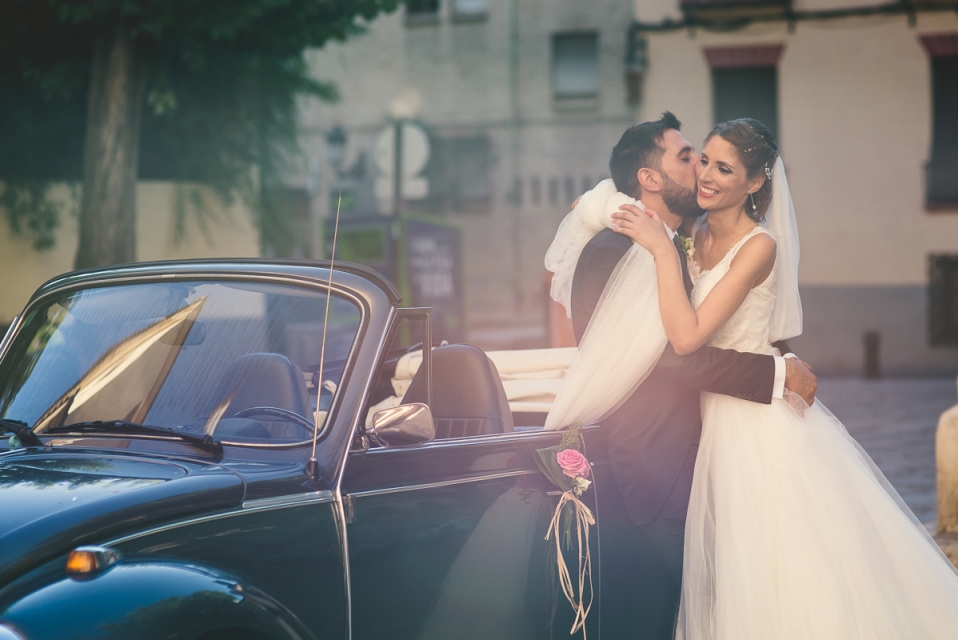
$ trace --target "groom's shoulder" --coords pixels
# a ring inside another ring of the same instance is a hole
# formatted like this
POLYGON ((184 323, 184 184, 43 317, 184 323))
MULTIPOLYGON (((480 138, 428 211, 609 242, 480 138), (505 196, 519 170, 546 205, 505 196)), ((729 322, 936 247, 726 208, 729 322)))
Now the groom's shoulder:
POLYGON ((610 229, 603 229, 590 239, 580 254, 573 278, 571 297, 571 313, 577 342, 580 340, 599 300, 606 283, 620 261, 632 244, 631 239, 610 229))
POLYGON ((586 257, 596 252, 609 253, 618 253, 620 256, 625 254, 632 245, 632 241, 629 237, 607 228, 602 230, 590 239, 583 249, 582 255, 586 257))
POLYGON ((600 289, 632 244, 631 239, 610 229, 603 229, 590 239, 584 247, 577 262, 573 284, 573 291, 579 286, 596 286, 601 281, 600 289))

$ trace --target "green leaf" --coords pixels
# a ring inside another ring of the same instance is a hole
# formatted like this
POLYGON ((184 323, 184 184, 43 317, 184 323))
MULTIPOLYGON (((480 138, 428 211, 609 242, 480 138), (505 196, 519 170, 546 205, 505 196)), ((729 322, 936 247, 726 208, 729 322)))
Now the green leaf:
MULTIPOLYGON (((253 207, 264 232, 283 224, 279 213, 255 193, 251 176, 257 172, 265 189, 281 185, 290 161, 298 157, 298 98, 335 99, 337 88, 314 77, 304 58, 305 52, 357 34, 376 16, 397 9, 398 0, 209 0, 201 3, 184 0, 6 0, 0 4, 0 180, 32 180, 46 183, 82 180, 87 103, 94 45, 98 30, 121 22, 134 40, 139 64, 148 71, 140 142, 140 178, 210 184, 225 201, 241 196, 253 207)), ((31 214, 9 213, 11 228, 29 229, 36 246, 50 246, 58 219, 34 197, 31 214)))
POLYGON ((571 479, 563 473, 556 459, 556 455, 561 451, 567 448, 560 444, 551 447, 535 450, 535 461, 541 472, 555 485, 563 491, 569 491, 572 487, 571 479))

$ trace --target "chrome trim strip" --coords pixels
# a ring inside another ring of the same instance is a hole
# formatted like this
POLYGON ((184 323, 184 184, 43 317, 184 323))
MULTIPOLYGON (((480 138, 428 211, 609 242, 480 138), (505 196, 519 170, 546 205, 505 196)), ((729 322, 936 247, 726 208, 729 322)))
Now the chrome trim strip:
MULTIPOLYGON (((365 418, 360 411, 356 411, 348 431, 348 437, 334 473, 334 493, 337 512, 339 522, 344 566, 344 580, 346 612, 346 640, 352 640, 352 603, 351 578, 347 522, 341 487, 346 465, 352 445, 357 433, 360 420, 365 418)), ((391 326, 398 312, 396 306, 391 306, 382 331, 373 361, 373 366, 370 370, 364 385, 359 407, 364 407, 368 400, 371 386, 377 373, 377 367, 384 351, 391 326)))
MULTIPOLYGON (((385 329, 381 335, 373 361, 374 365, 370 370, 364 386, 364 390, 359 407, 364 407, 369 398, 370 389, 377 373, 376 368, 386 347, 386 341, 389 335, 389 331, 398 312, 396 307, 391 307, 385 322, 385 329)), ((341 485, 349 452, 356 437, 360 421, 365 416, 360 416, 360 411, 357 411, 350 428, 345 453, 341 457, 334 475, 334 489, 338 496, 341 492, 341 485)))
POLYGON ((3 337, 0 341, 0 358, 2 358, 2 355, 19 321, 21 316, 17 315, 12 318, 3 337))
MULTIPOLYGON (((351 424, 348 429, 348 434, 343 450, 340 455, 334 475, 334 491, 340 530, 344 567, 344 583, 346 611, 346 640, 352 640, 352 600, 351 577, 348 537, 348 530, 342 494, 342 482, 348 457, 357 433, 362 411, 356 411, 351 424)), ((370 389, 389 334, 389 329, 397 312, 396 307, 392 306, 386 319, 373 360, 373 365, 369 371, 358 406, 361 408, 365 406, 369 397, 370 389)))
POLYGON ((297 496, 284 496, 277 498, 247 501, 243 503, 241 507, 228 511, 210 515, 200 516, 170 523, 147 529, 105 542, 102 546, 112 546, 126 543, 144 537, 201 523, 221 520, 256 512, 299 507, 304 505, 330 503, 334 501, 330 491, 319 491, 301 495, 308 496, 301 498, 297 496))
MULTIPOLYGON (((441 449, 455 447, 470 446, 477 443, 496 443, 520 441, 550 434, 555 434, 561 437, 561 431, 548 431, 540 430, 470 436, 455 438, 440 439, 421 444, 404 447, 386 448, 372 448, 366 451, 366 455, 382 455, 388 452, 393 453, 412 450, 431 449, 441 449)), ((600 428, 599 425, 589 425, 581 428, 586 431, 600 428)), ((360 449, 352 449, 357 453, 360 449)))
POLYGON ((540 472, 536 470, 522 470, 520 471, 513 471, 474 477, 460 478, 451 480, 398 487, 355 492, 348 494, 354 498, 358 498, 419 490, 430 489, 488 480, 492 480, 505 478, 539 474, 540 472))
POLYGON ((346 632, 346 640, 352 640, 352 602, 351 579, 350 560, 348 540, 348 531, 346 519, 345 506, 338 486, 335 491, 335 501, 334 511, 339 529, 341 551, 342 551, 345 604, 346 618, 345 622, 346 632))
MULTIPOLYGON (((328 290, 327 282, 304 277, 282 274, 273 275, 260 273, 250 274, 219 270, 209 272, 185 272, 173 274, 163 273, 153 273, 115 277, 105 277, 72 281, 50 290, 30 301, 29 308, 33 307, 49 297, 62 292, 101 286, 108 286, 155 281, 161 283, 186 280, 227 281, 245 281, 250 280, 270 282, 282 282, 324 291, 328 290)), ((334 281, 333 288, 356 299, 360 298, 356 291, 334 281)))
POLYGON ((244 501, 241 506, 244 511, 253 511, 314 503, 333 502, 335 498, 332 491, 326 490, 322 490, 308 493, 271 497, 244 501))

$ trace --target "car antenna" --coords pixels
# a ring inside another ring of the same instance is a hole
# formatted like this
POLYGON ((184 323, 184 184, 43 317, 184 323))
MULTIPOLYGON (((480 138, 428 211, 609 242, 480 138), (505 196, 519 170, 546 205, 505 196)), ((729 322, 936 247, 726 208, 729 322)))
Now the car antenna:
POLYGON ((317 396, 317 404, 314 419, 313 437, 311 457, 308 461, 306 471, 313 480, 319 480, 319 470, 316 452, 318 436, 320 429, 319 421, 322 391, 324 382, 324 366, 329 312, 332 295, 332 284, 339 223, 342 198, 342 191, 339 191, 334 228, 334 233, 330 258, 328 288, 322 337, 320 359, 318 371, 317 396))

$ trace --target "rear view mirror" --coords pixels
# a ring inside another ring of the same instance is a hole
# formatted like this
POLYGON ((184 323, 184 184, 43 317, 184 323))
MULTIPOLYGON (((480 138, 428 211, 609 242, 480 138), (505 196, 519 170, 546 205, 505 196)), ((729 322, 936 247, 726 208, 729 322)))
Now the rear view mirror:
POLYGON ((390 447, 420 444, 431 441, 435 438, 435 427, 431 411, 427 405, 420 403, 410 403, 381 410, 373 414, 371 438, 383 447, 390 447))

